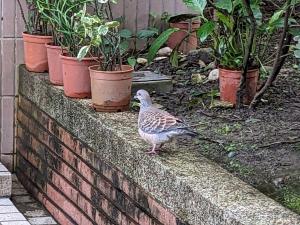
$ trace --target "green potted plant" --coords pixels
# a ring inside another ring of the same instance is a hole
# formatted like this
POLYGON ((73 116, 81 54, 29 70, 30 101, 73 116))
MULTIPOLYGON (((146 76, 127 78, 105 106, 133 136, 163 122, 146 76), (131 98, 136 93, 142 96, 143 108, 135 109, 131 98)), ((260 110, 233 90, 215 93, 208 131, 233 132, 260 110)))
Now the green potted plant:
POLYGON ((97 111, 111 112, 124 111, 129 109, 131 97, 132 74, 133 68, 128 65, 123 65, 122 60, 122 53, 121 36, 118 30, 119 22, 115 21, 110 21, 86 14, 81 14, 82 21, 86 21, 78 28, 83 33, 87 35, 82 38, 90 40, 86 46, 82 47, 77 57, 81 60, 88 54, 92 55, 97 58, 98 64, 89 67, 91 80, 92 96, 93 107, 97 111))
POLYGON ((24 59, 26 67, 29 71, 36 72, 44 72, 48 70, 48 63, 46 49, 45 44, 51 42, 52 42, 52 37, 49 28, 49 24, 47 19, 40 14, 37 5, 37 0, 27 0, 26 3, 28 14, 28 18, 26 19, 20 0, 17 0, 25 26, 26 26, 26 30, 23 34, 24 48, 24 59))
POLYGON ((198 16, 199 15, 191 14, 179 14, 181 15, 172 16, 168 18, 168 21, 170 28, 175 28, 179 30, 170 35, 168 39, 167 44, 170 48, 174 49, 178 45, 179 45, 178 50, 186 54, 192 50, 196 49, 198 46, 198 39, 196 34, 196 30, 200 27, 200 22, 198 16))
MULTIPOLYGON (((214 55, 216 59, 220 74, 220 90, 221 100, 235 104, 240 102, 241 93, 243 88, 243 103, 250 104, 257 92, 257 82, 259 78, 259 70, 266 72, 264 66, 266 62, 270 61, 270 57, 268 57, 267 52, 271 45, 271 38, 278 30, 284 27, 284 17, 285 11, 290 5, 291 1, 280 8, 270 17, 262 14, 261 8, 262 0, 256 0, 246 1, 234 0, 216 1, 216 2, 201 0, 182 0, 187 6, 199 12, 200 17, 203 23, 201 27, 196 31, 200 41, 204 41, 209 37, 213 40, 214 55), (203 11, 208 6, 212 7, 215 11, 215 20, 209 20, 203 16, 203 11)), ((291 18, 288 23, 294 22, 291 18)))
POLYGON ((70 22, 70 20, 75 13, 79 12, 79 10, 83 8, 84 4, 89 2, 92 0, 59 0, 61 1, 53 0, 36 0, 37 6, 40 14, 50 22, 53 39, 53 43, 46 43, 49 68, 49 79, 52 84, 57 85, 63 85, 63 79, 62 66, 60 56, 63 52, 63 46, 67 45, 66 39, 62 38, 64 37, 62 31, 70 22))
MULTIPOLYGON (((97 64, 96 58, 89 55, 82 59, 81 61, 77 59, 77 55, 80 51, 81 47, 87 45, 88 41, 84 37, 84 33, 81 32, 79 28, 81 27, 84 21, 81 15, 86 13, 87 4, 85 4, 79 12, 72 11, 74 6, 70 4, 68 9, 62 8, 57 8, 57 13, 61 20, 61 25, 57 26, 55 29, 59 35, 58 39, 62 48, 65 50, 60 56, 61 63, 62 67, 63 78, 64 92, 67 97, 76 98, 91 98, 91 85, 89 73, 89 66, 97 64), (73 12, 70 16, 65 12, 73 12)), ((84 0, 78 2, 84 2, 84 0)), ((96 14, 94 17, 97 18, 96 14)), ((68 0, 64 0, 65 2, 68 0)))

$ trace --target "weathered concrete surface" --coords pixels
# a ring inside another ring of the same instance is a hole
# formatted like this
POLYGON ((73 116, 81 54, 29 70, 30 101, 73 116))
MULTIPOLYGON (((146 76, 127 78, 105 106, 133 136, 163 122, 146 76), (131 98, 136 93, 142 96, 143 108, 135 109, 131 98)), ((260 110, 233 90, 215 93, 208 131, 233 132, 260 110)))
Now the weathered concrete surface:
POLYGON ((0 197, 9 197, 11 196, 12 186, 12 181, 11 174, 5 166, 0 162, 0 197))
POLYGON ((170 154, 165 154, 159 157, 151 157, 143 152, 147 147, 144 142, 139 139, 137 132, 137 114, 129 112, 116 114, 98 113, 92 111, 90 100, 75 100, 67 98, 63 95, 63 91, 50 85, 46 74, 28 74, 22 65, 20 69, 20 79, 19 92, 36 104, 44 111, 59 122, 63 126, 96 151, 101 158, 118 168, 183 220, 196 225, 204 224, 211 225, 220 225, 224 224, 233 225, 238 224, 257 225, 280 224, 293 225, 300 224, 300 216, 290 211, 243 182, 215 164, 203 157, 197 152, 187 149, 169 149, 170 154))

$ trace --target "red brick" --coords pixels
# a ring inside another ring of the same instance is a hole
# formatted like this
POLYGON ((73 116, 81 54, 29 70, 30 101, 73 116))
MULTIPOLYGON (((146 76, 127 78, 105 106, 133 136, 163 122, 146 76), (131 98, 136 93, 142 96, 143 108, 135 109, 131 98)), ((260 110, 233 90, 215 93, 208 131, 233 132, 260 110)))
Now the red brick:
POLYGON ((58 222, 63 225, 74 225, 74 223, 69 220, 62 211, 61 211, 53 205, 50 201, 46 200, 45 202, 44 200, 44 205, 45 207, 49 212, 57 221, 58 222))
POLYGON ((53 200, 51 201, 53 201, 61 207, 64 212, 67 212, 78 224, 91 225, 92 225, 92 222, 88 219, 87 219, 85 215, 78 210, 68 199, 55 190, 52 186, 48 184, 47 187, 47 196, 53 200))
MULTIPOLYGON (((18 118, 27 129, 31 132, 45 145, 49 147, 47 151, 47 165, 58 171, 48 173, 52 175, 52 182, 59 190, 63 190, 64 194, 78 207, 85 211, 89 217, 101 224, 105 224, 109 223, 95 207, 101 209, 108 215, 115 218, 118 224, 135 224, 128 216, 138 223, 144 225, 165 224, 176 225, 176 217, 131 181, 120 171, 98 158, 94 152, 83 144, 60 126, 47 115, 38 109, 26 99, 21 97, 22 110, 27 111, 27 115, 34 117, 36 121, 34 121, 28 117, 22 112, 18 114, 18 118), (50 134, 43 129, 47 129, 52 134, 50 134), (59 143, 61 140, 64 144, 59 143), (148 211, 145 214, 144 210, 148 211), (55 135, 58 139, 54 138, 55 135)), ((35 138, 31 137, 31 144, 33 149, 40 155, 46 155, 34 149, 41 149, 42 144, 37 144, 35 138)))

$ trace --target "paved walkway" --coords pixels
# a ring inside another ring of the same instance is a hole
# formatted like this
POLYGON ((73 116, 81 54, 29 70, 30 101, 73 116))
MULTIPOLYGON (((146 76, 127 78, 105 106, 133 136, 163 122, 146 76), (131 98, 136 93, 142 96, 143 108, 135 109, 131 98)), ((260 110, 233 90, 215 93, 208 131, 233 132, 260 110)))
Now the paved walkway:
POLYGON ((55 221, 39 202, 30 196, 30 195, 18 181, 15 175, 12 175, 12 195, 11 200, 8 198, 0 198, 0 225, 58 225, 55 221))

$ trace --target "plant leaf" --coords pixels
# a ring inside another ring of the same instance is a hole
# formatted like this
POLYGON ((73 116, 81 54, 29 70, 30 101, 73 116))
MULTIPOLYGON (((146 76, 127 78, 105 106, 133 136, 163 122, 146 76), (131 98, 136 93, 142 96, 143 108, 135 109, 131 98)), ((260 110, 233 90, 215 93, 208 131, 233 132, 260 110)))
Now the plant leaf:
POLYGON ((217 11, 217 16, 220 20, 220 21, 224 23, 228 29, 232 31, 233 30, 234 22, 232 17, 222 14, 224 13, 218 12, 217 11))
POLYGON ((164 45, 172 34, 180 30, 181 29, 175 28, 169 28, 160 35, 152 44, 149 50, 148 57, 148 62, 152 62, 152 61, 154 58, 159 49, 164 45))
POLYGON ((121 55, 122 55, 128 51, 129 47, 129 42, 126 40, 120 43, 120 51, 121 55))
POLYGON ((146 39, 151 38, 157 35, 158 35, 158 30, 156 30, 152 29, 154 30, 144 29, 143 30, 139 30, 137 33, 137 38, 142 39, 146 39))
POLYGON ((87 54, 90 48, 90 46, 83 46, 80 50, 77 56, 77 60, 78 59, 81 61, 87 54))
POLYGON ((296 58, 300 59, 300 50, 295 50, 294 53, 296 58))
POLYGON ((200 13, 201 14, 203 14, 203 12, 207 4, 207 1, 205 0, 183 0, 183 1, 187 7, 191 8, 191 9, 200 13))
POLYGON ((201 43, 202 42, 206 40, 208 36, 212 34, 214 30, 216 25, 214 21, 209 21, 207 22, 200 27, 197 31, 197 35, 200 39, 201 43))
POLYGON ((230 14, 232 12, 233 6, 233 5, 231 0, 216 0, 215 5, 217 7, 221 9, 227 10, 230 14))
POLYGON ((177 44, 175 48, 173 50, 170 56, 170 61, 173 67, 178 67, 179 63, 178 53, 179 55, 178 51, 180 44, 177 44))
POLYGON ((127 60, 128 64, 134 68, 137 62, 137 59, 134 57, 129 57, 127 60))
POLYGON ((132 36, 132 32, 131 31, 127 29, 124 29, 119 32, 120 36, 121 37, 127 39, 131 38, 132 36))

